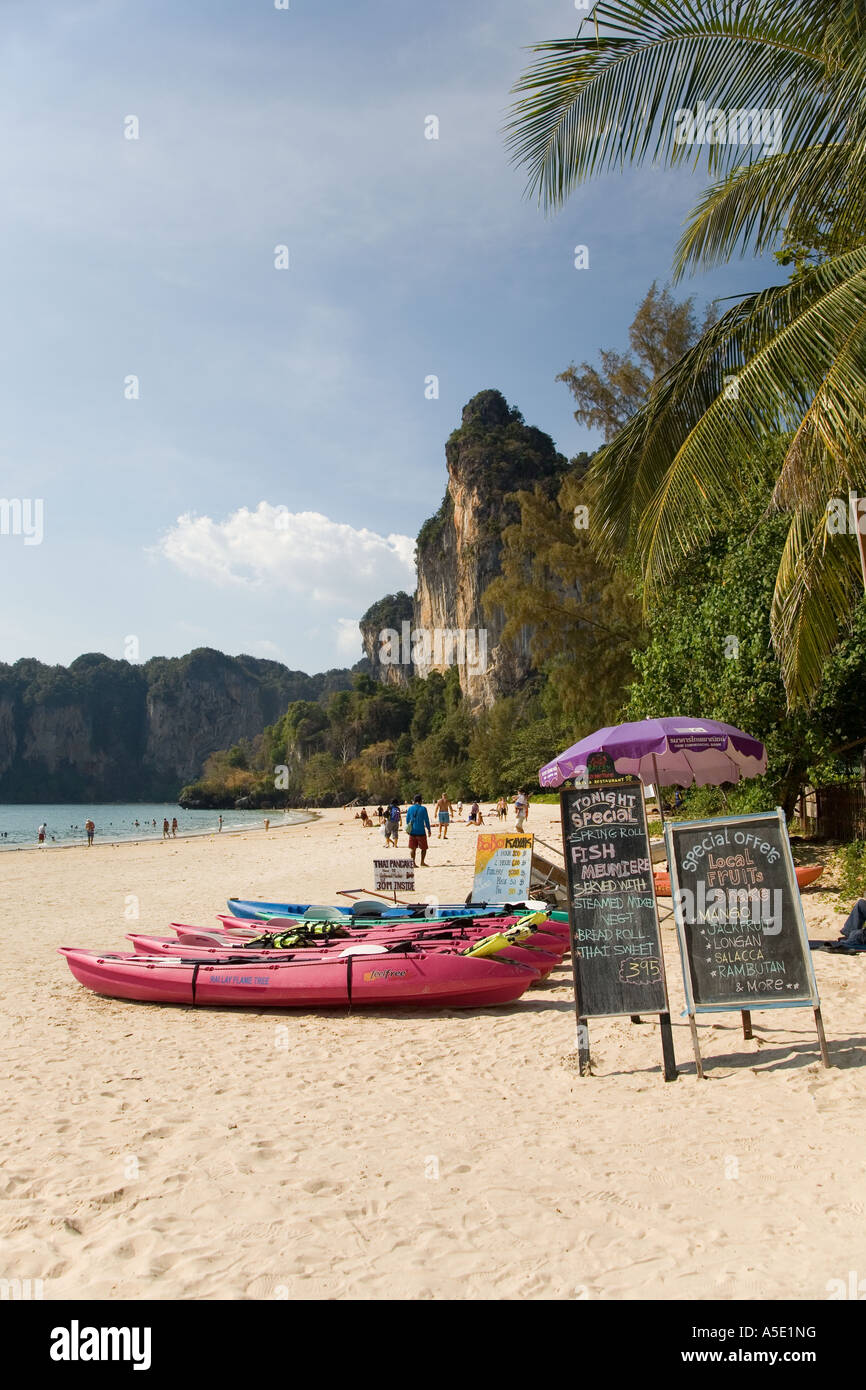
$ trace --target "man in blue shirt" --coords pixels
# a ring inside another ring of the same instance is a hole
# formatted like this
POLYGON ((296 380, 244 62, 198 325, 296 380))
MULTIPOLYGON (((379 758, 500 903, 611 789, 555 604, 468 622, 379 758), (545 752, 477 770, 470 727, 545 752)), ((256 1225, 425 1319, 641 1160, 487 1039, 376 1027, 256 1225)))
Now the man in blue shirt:
POLYGON ((426 855, 428 847, 428 833, 431 827, 428 813, 419 793, 406 811, 406 826, 409 836, 409 846, 413 865, 416 864, 416 851, 421 850, 420 866, 426 866, 426 855))

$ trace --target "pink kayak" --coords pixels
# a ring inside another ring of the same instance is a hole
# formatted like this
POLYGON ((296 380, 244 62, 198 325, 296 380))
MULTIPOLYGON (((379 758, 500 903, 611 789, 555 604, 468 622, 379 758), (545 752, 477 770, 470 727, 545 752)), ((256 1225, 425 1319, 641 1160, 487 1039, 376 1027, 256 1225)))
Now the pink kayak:
MULTIPOLYGON (((236 943, 207 945, 183 943, 177 939, 132 933, 126 935, 138 955, 168 955, 197 960, 220 959, 232 954, 235 959, 272 961, 276 959, 290 961, 330 955, 337 946, 345 951, 361 952, 367 950, 385 955, 389 954, 389 948, 383 943, 366 943, 355 945, 345 939, 321 946, 317 945, 295 949, 269 948, 246 949, 236 943)), ((540 979, 545 979, 562 961, 562 955, 514 943, 496 953, 496 958, 514 961, 530 966, 538 971, 540 979)), ((418 941, 418 945, 429 951, 464 949, 459 943, 448 940, 442 942, 418 941)), ((473 943, 469 941, 463 945, 470 948, 473 943)))
MULTIPOLYGON (((312 941, 309 946, 296 949, 337 949, 352 942, 371 942, 387 944, 408 940, 418 944, 427 943, 439 945, 448 942, 472 944, 492 935, 494 931, 479 926, 447 928, 408 928, 404 926, 402 930, 385 927, 312 941)), ((184 945, 216 946, 223 948, 236 949, 261 936, 262 932, 251 934, 230 933, 172 923, 178 941, 184 945)), ((540 949, 561 957, 568 950, 568 939, 545 931, 533 931, 520 945, 540 949)), ((273 929, 277 932, 283 929, 279 924, 273 929)), ((508 930, 503 922, 499 929, 508 930)))
POLYGON ((120 999, 204 1005, 239 1005, 282 1008, 349 1007, 361 1005, 472 1007, 508 1003, 520 997, 539 974, 529 967, 492 958, 472 958, 444 952, 408 952, 384 956, 352 955, 274 963, 258 960, 248 964, 193 961, 167 956, 104 953, 64 946, 59 949, 76 979, 97 993, 120 999))

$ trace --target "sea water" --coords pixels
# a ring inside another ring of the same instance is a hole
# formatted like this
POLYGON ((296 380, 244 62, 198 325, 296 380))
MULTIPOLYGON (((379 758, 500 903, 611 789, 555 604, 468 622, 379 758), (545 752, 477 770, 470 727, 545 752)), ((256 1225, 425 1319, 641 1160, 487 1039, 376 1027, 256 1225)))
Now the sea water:
MULTIPOLYGON (((220 812, 215 810, 186 810, 168 803, 68 804, 42 804, 0 805, 0 850, 37 846, 38 826, 46 823, 46 847, 86 843, 85 821, 92 819, 96 826, 95 843, 105 843, 163 838, 163 820, 177 818, 179 836, 212 834, 218 832, 220 812)), ((266 816, 274 828, 303 821, 307 816, 304 811, 223 810, 222 834, 263 827, 266 816)))

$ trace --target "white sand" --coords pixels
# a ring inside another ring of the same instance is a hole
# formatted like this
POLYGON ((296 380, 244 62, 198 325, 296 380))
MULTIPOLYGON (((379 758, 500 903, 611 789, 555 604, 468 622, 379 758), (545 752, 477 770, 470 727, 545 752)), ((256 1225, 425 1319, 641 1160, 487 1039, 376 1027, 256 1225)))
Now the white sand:
MULTIPOLYGON (((591 1026, 596 1076, 580 1079, 574 1068, 575 1023, 567 968, 512 1006, 474 1013, 326 1015, 195 1009, 108 1001, 79 987, 53 948, 63 943, 117 949, 130 929, 168 935, 171 918, 209 925, 229 894, 334 901, 334 888, 368 885, 380 837, 338 811, 289 831, 5 856, 3 1082, 0 1103, 0 1278, 43 1279, 45 1298, 741 1298, 826 1298, 827 1280, 866 1275, 863 1179, 859 1155, 866 1090, 866 960, 814 954, 834 1069, 821 1068, 809 1010, 755 1012, 756 1039, 744 1042, 735 1013, 700 1025, 708 1080, 695 1079, 673 929, 664 930, 680 1080, 666 1085, 660 1077, 658 1028, 602 1019, 591 1026), (139 919, 124 918, 138 899, 139 919)), ((446 901, 462 900, 471 884, 475 831, 455 824, 447 847, 435 840, 419 882, 446 901)), ((811 933, 834 937, 841 922, 821 896, 806 894, 811 933)), ((528 827, 556 843, 556 808, 535 806, 528 827)))

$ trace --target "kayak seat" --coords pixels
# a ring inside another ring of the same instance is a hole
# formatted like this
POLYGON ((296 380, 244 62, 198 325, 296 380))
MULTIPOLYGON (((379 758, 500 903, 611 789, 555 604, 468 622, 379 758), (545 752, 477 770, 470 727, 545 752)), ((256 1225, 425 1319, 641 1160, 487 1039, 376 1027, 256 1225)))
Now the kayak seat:
POLYGON ((381 917, 386 909, 384 904, 380 901, 370 901, 358 901, 353 903, 351 907, 351 913, 352 917, 381 917))

